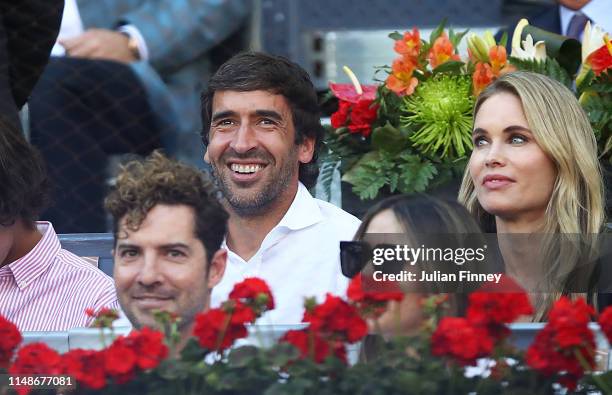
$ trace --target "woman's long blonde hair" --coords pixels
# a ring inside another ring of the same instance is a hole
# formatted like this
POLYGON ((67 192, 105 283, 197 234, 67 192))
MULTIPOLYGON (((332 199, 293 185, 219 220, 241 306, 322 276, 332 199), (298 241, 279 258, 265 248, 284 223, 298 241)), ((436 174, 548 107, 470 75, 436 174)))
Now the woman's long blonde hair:
MULTIPOLYGON (((504 92, 515 95, 520 101, 528 124, 537 143, 553 162, 557 171, 557 175, 550 200, 546 209, 542 234, 577 234, 585 236, 600 233, 605 220, 604 193, 601 168, 597 156, 597 147, 596 140, 588 119, 572 92, 560 83, 543 75, 522 71, 504 75, 486 88, 477 99, 474 109, 474 119, 484 101, 497 94, 504 92)), ((464 174, 458 198, 477 219, 486 231, 494 232, 495 217, 484 210, 478 201, 473 181, 468 166, 464 174)), ((556 270, 566 274, 572 267, 549 267, 549 271, 556 270)), ((568 259, 554 259, 553 266, 563 260, 565 266, 570 264, 568 259)), ((543 315, 551 303, 545 303, 540 312, 543 315)), ((557 297, 551 295, 551 301, 557 297)), ((556 285, 550 284, 553 290, 556 285)))

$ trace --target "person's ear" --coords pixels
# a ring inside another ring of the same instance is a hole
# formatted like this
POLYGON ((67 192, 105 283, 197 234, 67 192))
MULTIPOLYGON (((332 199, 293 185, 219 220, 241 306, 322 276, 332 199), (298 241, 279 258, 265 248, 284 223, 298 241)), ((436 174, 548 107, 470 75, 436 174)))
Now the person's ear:
POLYGON ((204 156, 204 160, 206 163, 210 163, 210 160, 208 147, 207 146, 205 152, 204 156))
POLYGON ((224 249, 220 249, 215 252, 209 263, 209 271, 208 286, 210 290, 222 280, 225 270, 227 261, 227 251, 224 249))
POLYGON ((300 163, 309 163, 312 159, 314 154, 315 144, 315 139, 312 137, 304 137, 302 142, 298 148, 298 159, 300 163))

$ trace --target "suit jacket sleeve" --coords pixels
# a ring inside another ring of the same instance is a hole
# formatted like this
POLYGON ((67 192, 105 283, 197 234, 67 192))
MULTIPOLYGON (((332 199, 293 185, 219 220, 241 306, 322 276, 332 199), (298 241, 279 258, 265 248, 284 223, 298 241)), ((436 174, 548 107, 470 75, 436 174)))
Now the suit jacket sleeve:
POLYGON ((145 2, 142 6, 123 15, 121 22, 131 24, 138 28, 145 40, 149 51, 149 63, 157 70, 177 69, 199 57, 219 43, 240 27, 250 12, 252 2, 248 0, 166 0, 145 2))

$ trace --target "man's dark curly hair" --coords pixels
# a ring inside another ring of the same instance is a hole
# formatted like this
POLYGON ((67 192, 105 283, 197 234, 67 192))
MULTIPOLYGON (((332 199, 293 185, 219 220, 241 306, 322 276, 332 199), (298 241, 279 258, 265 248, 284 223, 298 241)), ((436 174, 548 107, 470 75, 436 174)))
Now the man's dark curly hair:
POLYGON ((156 151, 143 160, 136 160, 129 162, 122 167, 115 186, 105 200, 105 207, 113 217, 113 228, 116 244, 119 225, 124 218, 127 228, 132 231, 137 231, 150 210, 158 204, 175 205, 185 205, 193 208, 195 213, 195 229, 196 237, 203 243, 209 262, 213 255, 220 247, 227 230, 227 223, 228 215, 221 205, 218 191, 210 178, 206 174, 195 168, 167 158, 161 153, 156 151))
POLYGON ((296 131, 295 144, 301 144, 305 137, 313 138, 315 145, 314 154, 312 160, 305 164, 301 163, 299 169, 299 180, 308 188, 313 187, 319 174, 317 159, 323 136, 324 130, 320 122, 320 110, 315 89, 306 71, 298 65, 280 56, 276 56, 255 52, 243 52, 233 57, 221 66, 209 81, 207 90, 202 94, 202 137, 204 144, 208 146, 212 112, 212 104, 215 91, 233 91, 246 92, 259 90, 268 91, 285 97, 291 110, 293 122, 296 131))
POLYGON ((46 171, 43 159, 37 150, 27 142, 21 131, 10 122, 0 116, 0 225, 9 226, 21 219, 27 227, 33 227, 40 213, 45 209, 48 200, 50 183, 46 171))

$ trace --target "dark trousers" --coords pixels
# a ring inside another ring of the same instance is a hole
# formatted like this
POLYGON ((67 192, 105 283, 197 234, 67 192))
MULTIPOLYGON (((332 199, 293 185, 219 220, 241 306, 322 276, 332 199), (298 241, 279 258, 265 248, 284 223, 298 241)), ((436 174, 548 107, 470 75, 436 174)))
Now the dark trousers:
POLYGON ((106 194, 107 166, 109 155, 132 153, 144 155, 160 145, 158 125, 148 103, 146 94, 138 79, 128 66, 115 62, 70 58, 52 58, 35 88, 29 101, 31 142, 38 147, 46 161, 53 188, 51 205, 40 219, 52 221, 57 233, 107 232, 103 201, 106 194))

